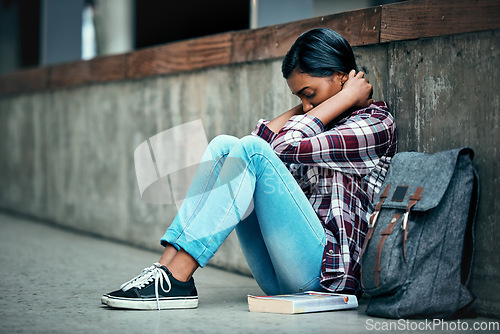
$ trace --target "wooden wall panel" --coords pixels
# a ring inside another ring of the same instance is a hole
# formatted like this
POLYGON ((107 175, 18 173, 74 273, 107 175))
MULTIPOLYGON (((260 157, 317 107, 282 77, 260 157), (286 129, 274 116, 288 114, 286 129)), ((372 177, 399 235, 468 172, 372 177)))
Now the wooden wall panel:
POLYGON ((239 63, 273 58, 274 50, 276 42, 275 27, 269 27, 246 31, 235 32, 233 38, 233 42, 231 60, 232 63, 239 63))
POLYGON ((127 67, 127 77, 132 78, 140 78, 155 75, 166 74, 191 70, 198 69, 205 67, 229 64, 231 59, 231 33, 226 33, 195 39, 167 44, 162 46, 144 49, 131 53, 128 58, 127 67))
POLYGON ((404 40, 453 34, 500 28, 500 1, 496 0, 421 0, 404 2, 382 6, 381 33, 380 42, 387 42, 399 40, 404 40))
POLYGON ((53 66, 49 68, 49 77, 48 88, 53 89, 60 89, 90 83, 91 81, 91 76, 89 62, 87 61, 79 61, 53 66))
POLYGON ((93 82, 104 82, 109 81, 124 80, 126 77, 126 63, 127 55, 118 55, 102 57, 99 57, 89 61, 91 80, 93 82))
POLYGON ((52 66, 49 70, 48 88, 53 89, 57 89, 76 86, 96 82, 102 82, 122 80, 126 79, 126 59, 127 55, 117 55, 115 56, 110 56, 100 57, 87 61, 80 61, 52 66))
POLYGON ((371 44, 376 44, 379 40, 381 7, 373 7, 349 12, 293 22, 247 31, 235 32, 233 40, 233 50, 232 63, 245 62, 266 59, 283 57, 300 34, 308 30, 319 27, 324 27, 332 29, 336 31, 346 38, 352 46, 371 44))
POLYGON ((6 74, 0 76, 0 95, 6 95, 20 93, 28 93, 43 90, 47 88, 47 74, 48 70, 47 67, 36 68, 23 70, 6 74))

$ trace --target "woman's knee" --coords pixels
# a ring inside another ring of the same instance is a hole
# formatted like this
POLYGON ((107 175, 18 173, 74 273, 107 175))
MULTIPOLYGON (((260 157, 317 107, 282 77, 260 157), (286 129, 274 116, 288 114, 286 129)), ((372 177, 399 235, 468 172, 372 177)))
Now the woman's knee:
POLYGON ((209 146, 212 150, 229 150, 240 140, 236 137, 232 136, 222 134, 224 135, 219 135, 215 137, 210 141, 209 146))
POLYGON ((268 150, 272 153, 272 149, 268 142, 267 142, 263 139, 257 136, 250 135, 246 135, 248 136, 242 137, 239 141, 239 145, 241 145, 247 152, 252 151, 259 150, 257 151, 268 150))

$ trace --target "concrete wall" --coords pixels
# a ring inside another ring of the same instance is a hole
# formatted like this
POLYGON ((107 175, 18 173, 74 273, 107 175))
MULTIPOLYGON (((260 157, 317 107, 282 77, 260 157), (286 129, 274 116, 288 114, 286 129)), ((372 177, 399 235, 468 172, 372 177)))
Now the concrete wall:
MULTIPOLYGON (((201 118, 209 140, 220 133, 242 136, 248 134, 260 117, 271 118, 299 102, 289 91, 280 73, 281 59, 225 66, 180 74, 122 82, 98 84, 68 89, 5 97, 0 100, 0 208, 38 217, 62 225, 147 248, 161 250, 158 241, 177 212, 174 205, 151 205, 141 201, 135 177, 133 158, 134 149, 144 140, 166 129, 201 118)), ((500 273, 500 246, 495 237, 500 235, 496 217, 500 182, 496 172, 499 168, 498 143, 500 84, 497 79, 500 57, 499 30, 480 32, 354 48, 359 64, 375 87, 374 98, 387 100, 397 120, 401 151, 412 150, 431 152, 462 146, 471 146, 476 152, 475 162, 481 177, 481 202, 477 224, 477 246, 473 277, 473 291, 478 296, 477 307, 482 314, 500 317, 500 296, 496 291, 500 273)), ((233 234, 213 260, 213 264, 241 272, 250 273, 233 234)))

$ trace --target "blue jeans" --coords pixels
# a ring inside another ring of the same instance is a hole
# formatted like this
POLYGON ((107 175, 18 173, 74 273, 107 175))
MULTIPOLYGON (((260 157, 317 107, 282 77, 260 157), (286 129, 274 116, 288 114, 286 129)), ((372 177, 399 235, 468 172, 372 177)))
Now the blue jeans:
POLYGON ((222 243, 235 228, 243 252, 254 277, 261 288, 267 294, 291 293, 309 290, 322 291, 319 280, 326 235, 323 226, 300 187, 287 168, 274 152, 268 143, 259 137, 247 136, 240 139, 222 134, 213 139, 207 148, 186 196, 173 222, 161 240, 162 245, 170 244, 189 253, 202 267, 212 258, 222 243))

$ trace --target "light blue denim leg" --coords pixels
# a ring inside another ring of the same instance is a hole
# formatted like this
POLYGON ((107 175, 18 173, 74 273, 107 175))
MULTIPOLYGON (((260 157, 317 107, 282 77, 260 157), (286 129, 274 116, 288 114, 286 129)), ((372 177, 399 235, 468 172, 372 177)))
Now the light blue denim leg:
POLYGON ((259 285, 266 294, 289 293, 311 290, 319 291, 323 290, 320 285, 320 272, 326 238, 324 229, 307 198, 284 164, 274 155, 266 155, 265 167, 260 175, 254 193, 254 212, 236 227, 237 234, 244 254, 253 274, 259 285), (261 262, 261 258, 270 259, 271 269, 267 260, 261 262), (272 276, 276 277, 277 283, 271 281, 272 276), (259 245, 263 243, 265 248, 259 245))
POLYGON ((263 237, 260 228, 255 210, 253 210, 249 216, 237 225, 236 230, 239 242, 243 253, 253 275, 261 289, 268 295, 281 293, 281 288, 263 237))
POLYGON ((187 251, 203 266, 207 263, 230 233, 238 224, 254 198, 255 214, 244 220, 238 233, 251 268, 258 282, 266 293, 277 293, 277 285, 281 293, 298 291, 302 288, 307 289, 319 289, 318 280, 325 240, 325 231, 304 194, 286 167, 274 153, 268 143, 257 137, 247 136, 236 142, 225 159, 216 180, 212 181, 213 175, 219 170, 213 167, 211 172, 201 172, 198 179, 198 173, 176 218, 162 239, 162 244, 170 243, 187 251), (275 275, 277 281, 267 287, 259 277, 270 278, 275 275), (199 194, 202 189, 208 186, 208 193, 199 194), (263 233, 256 233, 256 224, 263 233), (261 255, 255 257, 254 249, 261 255))
MULTIPOLYGON (((188 224, 199 212, 205 204, 213 188, 217 186, 219 172, 222 167, 227 156, 232 148, 239 140, 238 138, 226 135, 219 135, 210 142, 203 155, 194 178, 189 188, 185 198, 175 218, 170 227, 170 229, 180 232, 183 231, 188 224)), ((179 250, 179 246, 173 242, 167 241, 167 232, 160 242, 164 246, 169 243, 179 250)), ((169 233, 168 235, 172 235, 174 233, 169 233)))

